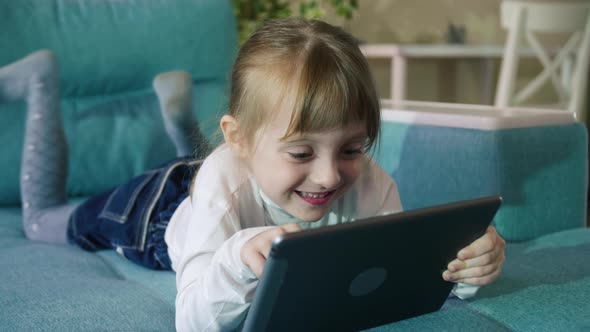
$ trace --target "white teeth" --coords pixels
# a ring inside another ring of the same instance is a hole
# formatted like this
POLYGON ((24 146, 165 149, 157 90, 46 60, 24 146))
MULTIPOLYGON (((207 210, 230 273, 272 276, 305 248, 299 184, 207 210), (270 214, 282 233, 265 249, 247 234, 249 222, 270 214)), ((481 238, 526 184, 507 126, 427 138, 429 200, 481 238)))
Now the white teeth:
POLYGON ((328 196, 329 193, 328 192, 320 194, 316 194, 312 193, 302 192, 301 191, 299 192, 302 197, 309 198, 315 198, 313 199, 322 198, 328 196))

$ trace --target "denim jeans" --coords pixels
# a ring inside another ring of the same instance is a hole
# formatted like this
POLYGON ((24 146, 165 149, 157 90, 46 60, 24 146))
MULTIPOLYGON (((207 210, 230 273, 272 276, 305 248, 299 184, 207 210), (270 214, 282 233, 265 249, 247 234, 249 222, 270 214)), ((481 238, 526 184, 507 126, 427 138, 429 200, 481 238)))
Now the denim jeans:
POLYGON ((113 189, 90 198, 78 206, 71 215, 68 227, 68 240, 86 250, 92 251, 111 248, 119 251, 128 259, 143 266, 154 269, 171 269, 164 237, 165 230, 172 215, 181 202, 188 196, 192 179, 201 161, 189 159, 177 159, 159 168, 148 171, 113 189))

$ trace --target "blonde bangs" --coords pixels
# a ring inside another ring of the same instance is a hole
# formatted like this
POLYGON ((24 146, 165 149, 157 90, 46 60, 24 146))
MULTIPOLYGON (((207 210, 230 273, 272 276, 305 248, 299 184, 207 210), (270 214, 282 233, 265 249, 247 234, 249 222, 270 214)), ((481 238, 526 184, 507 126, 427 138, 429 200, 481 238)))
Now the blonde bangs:
POLYGON ((365 126, 367 137, 367 144, 370 148, 378 137, 380 126, 380 113, 379 102, 365 57, 361 53, 354 38, 341 29, 319 21, 292 18, 284 20, 271 20, 266 23, 242 46, 232 73, 232 83, 230 99, 230 114, 238 120, 241 134, 250 141, 259 129, 267 125, 278 110, 287 107, 292 109, 290 123, 282 139, 286 139, 292 135, 326 131, 346 127, 355 122, 365 126))
POLYGON ((298 79, 292 81, 297 85, 291 89, 295 95, 295 100, 290 123, 283 139, 296 134, 327 131, 337 128, 344 128, 354 123, 364 124, 368 138, 367 143, 368 147, 372 146, 378 137, 380 122, 380 110, 377 96, 374 92, 373 83, 371 77, 364 74, 368 72, 366 61, 359 50, 357 57, 346 54, 339 54, 338 50, 320 42, 310 45, 309 51, 300 66, 301 70, 298 79))

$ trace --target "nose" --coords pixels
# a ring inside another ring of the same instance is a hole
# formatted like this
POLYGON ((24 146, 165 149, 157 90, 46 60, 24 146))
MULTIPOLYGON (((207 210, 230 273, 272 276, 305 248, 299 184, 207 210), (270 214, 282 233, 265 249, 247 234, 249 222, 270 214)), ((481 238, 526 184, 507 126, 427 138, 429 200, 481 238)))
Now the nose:
POLYGON ((316 160, 316 164, 314 165, 310 179, 312 182, 326 189, 330 189, 336 187, 341 183, 342 179, 337 161, 332 159, 328 159, 326 160, 316 160))

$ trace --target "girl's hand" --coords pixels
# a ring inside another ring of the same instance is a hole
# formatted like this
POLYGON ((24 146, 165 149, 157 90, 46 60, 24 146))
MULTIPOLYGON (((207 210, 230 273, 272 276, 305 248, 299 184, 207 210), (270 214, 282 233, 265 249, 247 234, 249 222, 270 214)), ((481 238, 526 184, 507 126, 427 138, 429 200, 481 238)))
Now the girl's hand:
POLYGON ((243 263, 251 269, 259 279, 262 274, 265 263, 271 248, 273 240, 277 237, 287 233, 299 231, 302 229, 298 224, 293 223, 275 227, 263 232, 248 240, 242 247, 240 253, 240 257, 243 263))
POLYGON ((442 275, 444 280, 449 281, 474 285, 484 285, 489 284, 499 277, 505 258, 504 252, 505 250, 505 242, 498 234, 493 226, 489 226, 485 234, 466 247, 459 251, 457 258, 448 264, 447 269, 442 275))

